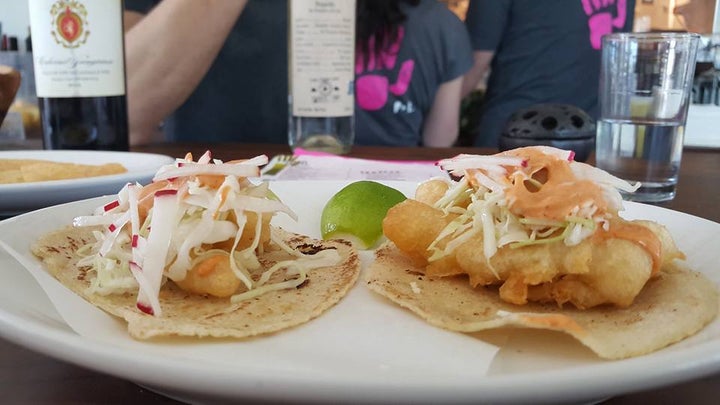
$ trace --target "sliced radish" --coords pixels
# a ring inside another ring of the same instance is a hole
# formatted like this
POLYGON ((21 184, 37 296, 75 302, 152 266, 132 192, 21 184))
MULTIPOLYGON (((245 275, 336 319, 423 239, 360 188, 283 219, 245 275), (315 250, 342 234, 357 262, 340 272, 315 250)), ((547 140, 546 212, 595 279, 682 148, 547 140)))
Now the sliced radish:
POLYGON ((138 303, 150 304, 155 316, 161 316, 161 310, 158 299, 169 246, 173 231, 176 227, 177 215, 179 208, 176 190, 161 190, 156 192, 152 212, 152 227, 148 235, 143 264, 143 273, 146 277, 149 285, 148 292, 141 290, 138 296, 138 303))

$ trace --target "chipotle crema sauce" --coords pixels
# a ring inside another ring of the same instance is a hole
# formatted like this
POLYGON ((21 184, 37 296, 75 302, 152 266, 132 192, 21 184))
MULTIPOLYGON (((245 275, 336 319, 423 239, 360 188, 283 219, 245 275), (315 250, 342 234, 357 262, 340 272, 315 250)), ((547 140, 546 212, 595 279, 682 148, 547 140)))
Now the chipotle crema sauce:
MULTIPOLYGON (((506 170, 511 173, 505 190, 509 210, 518 217, 533 218, 541 218, 560 221, 571 215, 576 208, 591 202, 597 207, 596 215, 605 215, 608 211, 608 204, 604 197, 602 188, 591 180, 577 179, 571 169, 568 161, 532 148, 520 148, 501 153, 499 156, 514 156, 524 158, 527 165, 521 168, 507 166, 506 170)), ((658 237, 648 228, 619 218, 617 213, 613 213, 608 230, 599 227, 592 237, 601 241, 613 238, 625 239, 639 245, 651 256, 653 264, 653 274, 657 273, 661 265, 662 246, 658 237)))

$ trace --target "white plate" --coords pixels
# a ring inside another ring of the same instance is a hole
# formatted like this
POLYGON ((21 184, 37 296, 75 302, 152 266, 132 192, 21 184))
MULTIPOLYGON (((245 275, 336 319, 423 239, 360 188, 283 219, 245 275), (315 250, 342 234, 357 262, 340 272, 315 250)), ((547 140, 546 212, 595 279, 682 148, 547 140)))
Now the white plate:
MULTIPOLYGON (((370 293, 360 281, 345 299, 321 317, 291 330, 247 341, 181 339, 151 343, 113 338, 101 331, 93 339, 79 335, 68 327, 29 272, 0 249, 0 336, 47 355, 129 380, 186 401, 251 400, 398 402, 509 402, 556 403, 562 401, 587 401, 687 380, 720 371, 720 319, 694 337, 650 355, 619 361, 601 361, 581 345, 562 334, 521 329, 473 336, 446 331, 429 325, 408 312, 370 293), (487 373, 478 358, 485 341, 500 342, 507 338, 487 373)), ((689 265, 707 274, 716 284, 720 282, 720 248, 720 224, 658 207, 629 203, 625 217, 654 219, 667 225, 688 257, 689 265)), ((87 212, 103 202, 99 198, 41 210, 0 222, 0 238, 32 260, 27 246, 40 234, 68 223, 73 216, 87 212)), ((279 216, 278 225, 317 237, 320 212, 326 200, 345 184, 341 182, 279 182, 272 183, 273 190, 301 216, 298 224, 279 216)), ((97 329, 124 329, 125 324, 100 314, 97 329)), ((412 183, 389 183, 407 193, 415 189, 412 183)))
POLYGON ((9 215, 76 200, 116 193, 128 182, 136 182, 144 183, 149 182, 160 166, 174 162, 174 158, 168 156, 157 154, 127 152, 58 150, 54 151, 36 150, 0 151, 0 159, 32 159, 89 164, 121 163, 128 171, 120 174, 74 179, 26 183, 0 184, 0 215, 9 215))

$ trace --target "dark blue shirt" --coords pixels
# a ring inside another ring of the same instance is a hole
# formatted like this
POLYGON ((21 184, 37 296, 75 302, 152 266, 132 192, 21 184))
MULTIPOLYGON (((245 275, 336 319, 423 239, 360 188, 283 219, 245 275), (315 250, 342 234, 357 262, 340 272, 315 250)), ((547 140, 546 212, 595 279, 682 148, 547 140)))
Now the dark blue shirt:
POLYGON ((587 0, 471 0, 467 14, 466 23, 475 51, 486 50, 495 52, 474 145, 497 147, 498 139, 507 120, 514 111, 538 103, 563 103, 577 106, 596 118, 598 111, 597 97, 600 62, 600 39, 603 34, 616 31, 631 31, 633 23, 635 0, 594 1, 587 0))

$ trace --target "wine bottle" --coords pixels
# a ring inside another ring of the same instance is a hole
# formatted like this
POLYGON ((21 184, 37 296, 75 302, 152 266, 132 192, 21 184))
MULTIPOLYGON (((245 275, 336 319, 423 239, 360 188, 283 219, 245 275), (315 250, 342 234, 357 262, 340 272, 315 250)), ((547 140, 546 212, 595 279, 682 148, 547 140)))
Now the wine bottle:
POLYGON ((49 149, 87 149, 124 151, 129 150, 123 27, 122 17, 123 7, 122 0, 29 0, 29 8, 36 90, 41 114, 44 148, 49 149))
POLYGON ((15 36, 10 36, 8 40, 8 46, 7 50, 15 52, 19 51, 18 40, 19 39, 15 36))
POLYGON ((289 14, 289 144, 293 149, 298 148, 341 154, 349 152, 354 140, 354 69, 356 0, 288 0, 289 14))
POLYGON ((28 35, 25 40, 25 51, 29 53, 32 52, 32 40, 31 36, 30 27, 28 27, 28 35))

